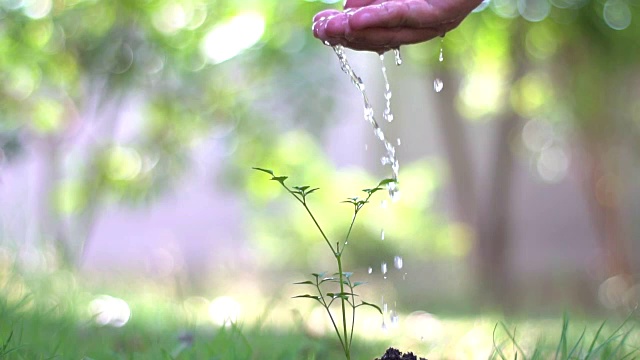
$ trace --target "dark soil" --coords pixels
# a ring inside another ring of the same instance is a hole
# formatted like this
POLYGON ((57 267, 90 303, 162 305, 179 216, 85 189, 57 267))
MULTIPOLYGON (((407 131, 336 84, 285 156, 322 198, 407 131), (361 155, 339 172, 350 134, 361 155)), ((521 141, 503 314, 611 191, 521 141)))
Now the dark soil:
POLYGON ((419 358, 411 352, 406 353, 404 354, 400 351, 396 349, 392 348, 389 348, 381 358, 377 358, 374 360, 427 360, 426 358, 422 358, 422 357, 419 358))

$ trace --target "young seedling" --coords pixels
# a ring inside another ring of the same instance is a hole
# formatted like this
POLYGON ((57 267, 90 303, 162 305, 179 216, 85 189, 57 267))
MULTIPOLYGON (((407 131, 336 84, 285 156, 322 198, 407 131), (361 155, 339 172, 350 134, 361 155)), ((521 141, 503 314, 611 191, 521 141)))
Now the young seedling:
POLYGON ((354 289, 365 283, 351 280, 353 272, 345 272, 343 268, 342 257, 349 241, 350 236, 358 214, 369 201, 373 194, 381 190, 386 186, 396 182, 391 179, 382 180, 375 188, 362 190, 367 195, 363 198, 353 197, 342 202, 353 205, 353 215, 344 240, 334 242, 330 241, 310 209, 307 200, 308 196, 319 189, 308 186, 294 186, 290 188, 285 183, 287 176, 276 176, 272 170, 259 168, 254 169, 271 175, 271 180, 276 181, 302 205, 311 218, 322 237, 330 249, 336 262, 337 272, 330 276, 325 273, 313 273, 311 280, 299 282, 294 284, 313 286, 314 293, 295 296, 294 298, 307 298, 317 301, 326 311, 330 319, 335 332, 340 342, 347 360, 351 360, 351 351, 354 329, 356 309, 363 306, 374 308, 382 315, 382 310, 377 305, 361 300, 357 304, 354 289), (340 305, 341 320, 339 323, 329 309, 337 300, 340 305), (340 292, 326 292, 325 287, 331 284, 337 284, 340 292), (348 323, 347 319, 348 308, 350 308, 351 318, 348 323))

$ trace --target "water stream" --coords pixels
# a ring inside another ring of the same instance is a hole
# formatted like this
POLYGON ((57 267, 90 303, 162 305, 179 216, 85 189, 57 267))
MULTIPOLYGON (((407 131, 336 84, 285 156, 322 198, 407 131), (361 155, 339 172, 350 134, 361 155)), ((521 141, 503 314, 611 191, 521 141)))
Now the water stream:
MULTIPOLYGON (((399 163, 397 158, 395 146, 389 141, 386 138, 383 131, 376 120, 374 110, 367 94, 365 86, 361 78, 355 73, 348 60, 343 47, 337 44, 333 49, 337 56, 340 64, 341 70, 348 75, 351 81, 360 92, 363 100, 364 110, 364 119, 371 124, 374 134, 383 144, 387 154, 381 158, 382 165, 390 165, 392 172, 391 178, 396 182, 388 184, 389 195, 393 199, 397 199, 398 189, 397 183, 399 168, 399 163)), ((386 75, 386 69, 383 63, 383 71, 386 85, 385 98, 387 98, 387 109, 385 109, 384 117, 388 122, 393 121, 393 115, 391 114, 390 103, 391 93, 386 75)), ((396 64, 400 65, 402 61, 399 50, 394 50, 396 64)))

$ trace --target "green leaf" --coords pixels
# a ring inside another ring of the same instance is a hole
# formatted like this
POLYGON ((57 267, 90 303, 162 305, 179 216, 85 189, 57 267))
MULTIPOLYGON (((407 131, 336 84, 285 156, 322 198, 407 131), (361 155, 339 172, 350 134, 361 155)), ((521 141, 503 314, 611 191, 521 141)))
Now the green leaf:
POLYGON ((306 294, 304 295, 299 295, 291 297, 293 298, 306 298, 313 299, 319 301, 320 301, 321 297, 319 296, 306 294))
POLYGON ((391 183, 398 183, 397 180, 396 180, 389 178, 390 179, 385 179, 381 181, 378 185, 378 187, 381 187, 387 185, 391 183))
POLYGON ((325 294, 329 297, 334 298, 341 298, 348 299, 348 297, 353 296, 358 296, 358 295, 353 293, 347 292, 341 292, 339 293, 329 293, 325 294))
POLYGON ((352 288, 358 287, 358 286, 366 284, 366 282, 358 281, 356 282, 354 282, 352 288))
POLYGON ((360 305, 357 306, 367 306, 371 307, 375 309, 381 314, 383 314, 383 313, 380 307, 374 304, 363 301, 362 301, 360 305))
POLYGON ((275 177, 275 176, 272 170, 261 168, 255 167, 251 168, 258 171, 264 172, 271 175, 271 176, 275 177))
POLYGON ((288 180, 288 176, 274 176, 271 180, 277 181, 281 183, 282 184, 284 184, 284 182, 287 178, 288 180))
POLYGON ((306 195, 308 195, 320 189, 318 188, 314 188, 306 192, 306 195))
POLYGON ((299 191, 304 193, 310 186, 294 186, 293 188, 299 191))
POLYGON ((371 195, 376 192, 384 189, 380 188, 381 187, 375 187, 377 188, 369 189, 363 189, 362 191, 370 195, 371 195))
POLYGON ((313 274, 310 274, 316 278, 320 278, 325 276, 326 274, 326 272, 321 272, 323 273, 311 273, 313 274))
POLYGON ((297 282, 293 284, 295 285, 317 285, 313 282, 308 280, 307 281, 297 282))
POLYGON ((328 281, 331 282, 337 282, 336 278, 332 277, 325 277, 327 278, 323 278, 320 282, 320 284, 321 284, 328 281))

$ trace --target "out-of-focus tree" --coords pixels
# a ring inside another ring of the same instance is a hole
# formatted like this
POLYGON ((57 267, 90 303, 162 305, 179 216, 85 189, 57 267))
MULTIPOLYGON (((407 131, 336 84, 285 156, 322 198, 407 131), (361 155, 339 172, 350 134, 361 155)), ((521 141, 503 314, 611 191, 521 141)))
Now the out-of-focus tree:
MULTIPOLYGON (((508 305, 513 296, 513 283, 509 275, 510 227, 510 197, 515 156, 527 151, 533 159, 533 168, 544 181, 553 182, 562 178, 569 168, 569 154, 575 151, 573 158, 584 159, 579 165, 585 197, 590 202, 608 276, 622 276, 631 286, 632 260, 629 256, 630 238, 624 229, 622 213, 624 207, 621 193, 632 177, 624 173, 619 154, 623 145, 627 151, 636 151, 638 127, 634 120, 637 115, 638 70, 640 22, 631 20, 640 17, 640 9, 635 2, 620 0, 597 1, 579 0, 494 0, 483 5, 480 13, 468 18, 459 29, 447 36, 444 43, 446 58, 445 82, 456 91, 447 92, 449 99, 441 101, 443 113, 441 127, 450 169, 458 219, 468 224, 476 235, 474 244, 479 287, 489 294, 492 302, 508 305), (489 181, 479 181, 466 139, 464 118, 474 121, 495 120, 495 135, 491 155, 493 167, 488 170, 489 181)), ((433 64, 438 60, 434 48, 428 45, 412 49, 412 58, 433 64)))
POLYGON ((54 243, 63 261, 73 266, 80 261, 95 218, 104 203, 110 199, 145 202, 172 184, 188 164, 188 152, 193 146, 216 132, 224 134, 229 143, 239 147, 249 145, 259 155, 277 128, 288 127, 300 113, 311 124, 320 124, 329 102, 329 92, 317 91, 332 75, 311 70, 322 60, 309 30, 310 19, 324 4, 314 2, 163 0, 95 0, 1 0, 0 8, 0 151, 10 160, 19 155, 22 149, 28 152, 38 151, 47 155, 40 212, 29 215, 38 218, 37 232, 45 244, 54 243), (280 110, 293 109, 289 115, 280 110))

